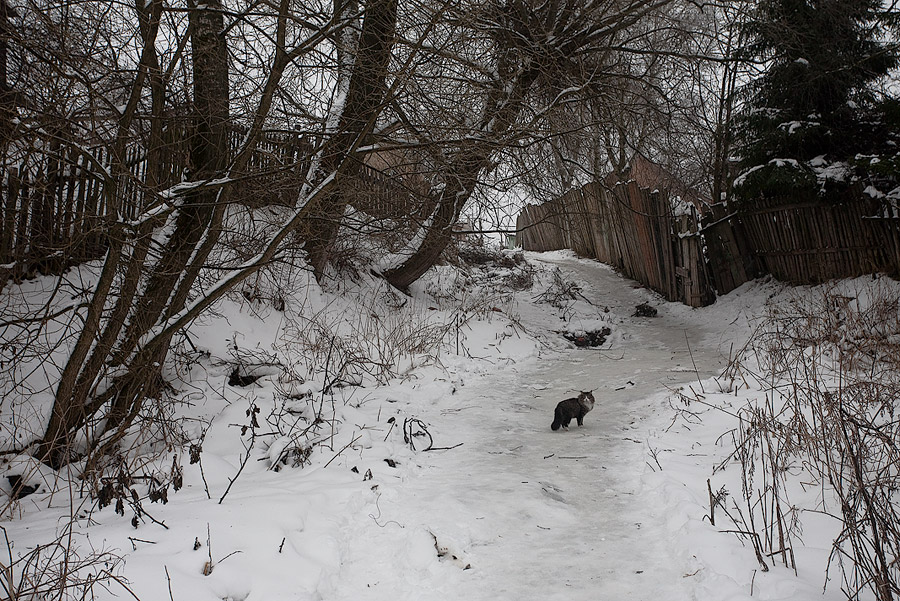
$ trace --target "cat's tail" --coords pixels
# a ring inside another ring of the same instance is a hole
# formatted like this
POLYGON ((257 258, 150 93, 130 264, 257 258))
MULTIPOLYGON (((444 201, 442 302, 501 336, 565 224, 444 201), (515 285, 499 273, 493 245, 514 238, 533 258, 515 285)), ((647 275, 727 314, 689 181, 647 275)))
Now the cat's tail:
POLYGON ((561 421, 556 417, 555 416, 554 420, 551 425, 551 430, 555 431, 559 429, 561 425, 561 421))

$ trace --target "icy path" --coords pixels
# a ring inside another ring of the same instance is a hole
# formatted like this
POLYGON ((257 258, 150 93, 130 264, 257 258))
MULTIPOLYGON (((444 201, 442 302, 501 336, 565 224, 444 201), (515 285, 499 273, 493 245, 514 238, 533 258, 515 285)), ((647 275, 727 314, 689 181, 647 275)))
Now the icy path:
POLYGON ((430 424, 438 445, 464 443, 456 449, 414 455, 416 465, 401 467, 394 478, 376 488, 377 504, 364 507, 346 525, 349 544, 343 551, 343 566, 330 598, 343 600, 510 599, 621 600, 692 599, 691 578, 666 547, 665 516, 657 515, 662 504, 641 488, 641 474, 649 469, 648 430, 665 426, 657 415, 666 389, 698 381, 693 362, 703 379, 721 372, 724 359, 708 340, 713 338, 696 323, 689 311, 666 311, 672 307, 663 303, 656 319, 630 317, 635 305, 649 297, 604 267, 568 258, 555 262, 569 278, 589 283, 582 293, 597 306, 608 306, 616 318, 621 338, 612 351, 576 350, 502 368, 487 376, 465 381, 451 399, 444 398, 424 420, 430 424), (585 427, 552 433, 549 426, 555 404, 579 389, 595 389, 597 406, 585 419, 585 427), (449 553, 438 561, 435 542, 449 553), (686 331, 694 361, 688 354, 686 331))

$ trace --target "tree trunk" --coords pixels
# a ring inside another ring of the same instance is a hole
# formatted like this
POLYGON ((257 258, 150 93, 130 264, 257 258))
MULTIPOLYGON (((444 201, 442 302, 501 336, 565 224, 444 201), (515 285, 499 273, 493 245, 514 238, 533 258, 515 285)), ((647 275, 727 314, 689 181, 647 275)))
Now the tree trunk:
POLYGON ((539 75, 538 66, 525 59, 524 64, 509 65, 502 59, 497 78, 487 100, 476 135, 468 136, 464 145, 452 158, 436 208, 426 226, 425 234, 418 248, 400 265, 388 270, 383 274, 387 281, 400 290, 405 290, 433 266, 452 239, 453 225, 457 222, 481 175, 490 165, 492 156, 519 116, 522 109, 525 95, 539 75))
MULTIPOLYGON (((319 182, 336 171, 338 181, 357 172, 362 160, 345 160, 371 131, 378 115, 385 104, 387 70, 396 36, 395 30, 398 6, 398 0, 370 0, 366 4, 364 19, 348 89, 338 122, 337 131, 325 143, 320 153, 319 168, 312 181, 319 182)), ((312 266, 317 279, 321 280, 347 204, 339 184, 334 191, 307 205, 304 209, 304 220, 299 232, 300 239, 304 240, 308 263, 312 266)))
POLYGON ((437 195, 439 201, 419 245, 403 263, 386 271, 383 275, 395 287, 405 290, 432 266, 452 239, 452 226, 461 214, 484 169, 488 168, 497 148, 514 140, 510 131, 522 112, 526 95, 543 72, 544 81, 549 81, 565 68, 584 67, 578 63, 566 67, 567 59, 578 55, 585 49, 609 40, 615 34, 630 27, 655 7, 669 0, 632 0, 616 11, 606 3, 580 2, 532 2, 525 0, 508 0, 494 6, 485 19, 493 38, 496 63, 493 85, 486 99, 479 123, 464 137, 465 143, 451 160, 448 175, 442 183, 446 188, 437 195))
POLYGON ((132 87, 129 100, 118 124, 116 138, 113 145, 113 161, 109 175, 104 179, 103 188, 106 199, 106 212, 107 234, 109 243, 103 269, 91 299, 86 320, 61 375, 50 417, 36 455, 55 468, 61 466, 68 458, 72 430, 86 420, 83 397, 79 392, 83 381, 94 366, 99 369, 96 358, 97 347, 103 344, 104 336, 100 336, 99 343, 94 343, 102 323, 102 315, 114 284, 124 245, 124 229, 119 221, 118 183, 128 171, 124 160, 126 139, 133 123, 144 83, 152 64, 156 62, 155 44, 162 7, 161 0, 156 0, 137 9, 142 21, 143 48, 138 72, 132 87), (87 357, 93 346, 92 356, 87 357))
MULTIPOLYGON (((217 230, 216 219, 221 220, 220 187, 200 188, 187 192, 184 204, 176 214, 174 231, 163 248, 159 259, 148 279, 142 296, 135 309, 116 358, 119 362, 128 364, 129 374, 140 373, 142 382, 139 386, 127 381, 113 400, 105 430, 117 427, 144 397, 156 394, 163 380, 159 375, 167 353, 167 347, 150 357, 150 365, 135 365, 139 358, 130 356, 141 339, 162 317, 181 309, 172 306, 174 293, 181 278, 192 275, 186 269, 205 235, 219 236, 207 230, 217 230)), ((229 159, 228 136, 229 103, 228 59, 224 32, 221 0, 208 0, 190 14, 193 76, 193 136, 190 152, 193 181, 204 182, 221 177, 227 168, 229 159)))
MULTIPOLYGON (((125 228, 118 226, 118 180, 123 168, 124 144, 148 72, 159 66, 154 47, 161 2, 153 2, 150 9, 146 6, 137 8, 142 24, 144 50, 131 98, 121 120, 114 148, 113 172, 104 186, 111 229, 109 247, 103 273, 93 295, 86 323, 61 375, 54 406, 37 455, 56 468, 68 461, 70 440, 76 428, 84 424, 93 408, 87 407, 85 401, 131 306, 140 276, 133 268, 142 266, 146 250, 146 239, 135 240, 129 268, 110 321, 95 343, 101 324, 101 315, 107 303, 118 266, 124 259, 125 228)), ((209 9, 191 11, 196 133, 191 155, 195 179, 211 179, 219 175, 227 164, 227 142, 228 96, 227 55, 223 35, 223 22, 220 1, 212 0, 205 5, 209 9)), ((186 200, 176 220, 176 229, 149 279, 144 295, 132 317, 128 332, 135 344, 142 334, 154 324, 153 314, 162 312, 185 263, 192 254, 191 245, 205 229, 215 201, 215 191, 195 190, 186 200)), ((121 414, 133 405, 134 399, 124 395, 113 400, 112 414, 121 414)), ((157 378, 147 375, 145 383, 157 382, 157 378)), ((158 372, 161 365, 160 361, 152 366, 158 372)))
MULTIPOLYGON (((211 0, 190 12, 193 76, 193 128, 190 155, 192 169, 191 180, 198 182, 210 181, 222 176, 229 162, 227 129, 229 114, 228 57, 223 31, 223 18, 221 0, 211 0)), ((160 258, 148 280, 141 299, 126 331, 125 338, 115 359, 120 363, 126 362, 141 336, 158 321, 170 304, 172 295, 199 243, 215 216, 219 192, 219 187, 201 188, 188 191, 183 205, 176 214, 173 232, 162 249, 160 258)))

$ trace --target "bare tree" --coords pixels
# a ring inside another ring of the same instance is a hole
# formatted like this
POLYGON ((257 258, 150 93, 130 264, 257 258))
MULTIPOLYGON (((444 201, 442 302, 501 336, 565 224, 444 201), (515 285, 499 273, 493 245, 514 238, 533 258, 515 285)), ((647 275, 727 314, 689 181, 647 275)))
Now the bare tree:
POLYGON ((458 139, 443 153, 444 163, 430 192, 436 207, 403 261, 385 272, 385 277, 396 287, 404 289, 424 274, 437 260, 451 239, 453 226, 458 220, 478 183, 493 166, 499 149, 517 145, 557 106, 568 101, 582 89, 603 76, 599 57, 628 52, 629 40, 621 41, 618 36, 668 4, 669 0, 639 0, 620 2, 586 2, 535 3, 523 0, 489 5, 464 16, 459 21, 470 24, 481 36, 477 46, 487 51, 489 62, 480 67, 485 79, 475 118, 457 131, 458 139), (560 78, 570 84, 544 104, 531 104, 532 94, 540 81, 550 81, 560 78))
POLYGON ((316 184, 331 176, 337 184, 327 193, 310 198, 303 208, 303 219, 297 235, 305 242, 308 261, 320 279, 327 261, 329 250, 335 239, 347 202, 340 185, 342 177, 353 177, 361 161, 353 156, 375 125, 376 120, 385 104, 387 69, 394 43, 398 4, 397 0, 370 0, 366 5, 365 14, 345 97, 339 104, 336 131, 326 139, 317 157, 316 170, 311 179, 316 184))
MULTIPOLYGON (((404 290, 434 264, 451 239, 452 229, 484 181, 518 175, 511 162, 549 140, 557 166, 569 165, 592 145, 566 135, 615 118, 621 140, 639 129, 646 108, 622 108, 629 103, 658 97, 637 86, 666 76, 653 42, 673 31, 663 10, 676 0, 605 0, 541 3, 525 0, 477 2, 454 0, 401 4, 395 0, 252 3, 224 0, 174 6, 158 0, 118 6, 112 20, 101 1, 74 2, 66 15, 30 10, 28 20, 59 34, 52 43, 18 40, 38 59, 26 74, 35 84, 32 135, 74 150, 103 189, 105 211, 95 231, 105 250, 98 277, 85 302, 67 309, 80 321, 55 384, 53 409, 36 454, 57 468, 79 453, 93 452, 92 466, 114 448, 140 415, 145 399, 165 392, 164 370, 175 335, 201 313, 283 252, 288 242, 301 244, 316 277, 323 278, 346 221, 348 188, 370 153, 394 149, 412 155, 427 189, 421 198, 423 216, 384 278, 404 290), (303 172, 292 199, 262 212, 236 192, 253 171, 254 151, 267 126, 304 132, 306 146, 285 170, 303 172), (76 25, 81 32, 101 28, 108 43, 92 54, 66 37, 76 25), (136 188, 141 192, 141 211, 125 217, 124 194, 136 188), (132 164, 136 148, 148 158, 146 172, 135 174, 132 164), (165 157, 181 152, 187 157, 188 170, 172 168, 165 157), (248 242, 238 249, 229 238, 240 235, 248 242), (78 137, 92 139, 93 146, 77 142, 78 137)), ((581 176, 574 168, 566 177, 570 185, 581 176)))
MULTIPOLYGON (((340 28, 338 21, 329 17, 303 35, 288 0, 283 0, 269 18, 275 23, 275 35, 263 85, 259 88, 249 130, 233 155, 229 151, 230 105, 227 34, 236 23, 226 24, 223 4, 213 3, 187 7, 188 22, 174 20, 177 30, 168 33, 179 41, 169 60, 179 62, 185 58, 181 50, 190 44, 191 117, 190 136, 190 179, 163 190, 155 190, 160 175, 148 177, 148 199, 143 216, 126 223, 119 214, 117 183, 125 178, 126 170, 114 167, 108 172, 98 165, 98 171, 110 174, 105 178, 107 251, 103 267, 87 308, 84 325, 61 372, 52 413, 37 454, 56 467, 70 459, 76 434, 87 425, 94 431, 89 440, 103 443, 98 455, 113 447, 138 415, 144 398, 159 394, 163 385, 162 371, 173 334, 197 314, 201 308, 185 309, 197 280, 217 246, 231 200, 233 176, 244 171, 264 126, 284 72, 299 57, 309 53, 340 28), (109 369, 116 369, 119 375, 109 378, 109 369), (164 327, 173 320, 177 327, 164 327)), ((160 98, 168 80, 178 67, 172 62, 163 73, 156 50, 162 2, 135 6, 142 36, 139 64, 128 103, 120 119, 114 148, 123 148, 125 135, 133 130, 134 115, 149 86, 150 108, 150 150, 159 152, 160 124, 166 120, 160 98)))

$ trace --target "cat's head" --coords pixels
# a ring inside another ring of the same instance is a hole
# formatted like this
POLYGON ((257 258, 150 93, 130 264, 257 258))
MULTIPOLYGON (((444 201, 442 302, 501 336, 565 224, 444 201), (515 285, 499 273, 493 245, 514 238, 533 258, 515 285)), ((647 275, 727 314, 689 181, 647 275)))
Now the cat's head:
POLYGON ((579 400, 592 406, 595 401, 592 391, 581 391, 579 395, 579 400))

